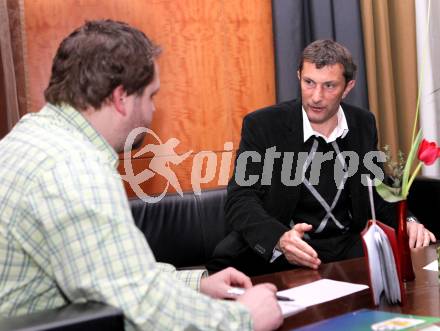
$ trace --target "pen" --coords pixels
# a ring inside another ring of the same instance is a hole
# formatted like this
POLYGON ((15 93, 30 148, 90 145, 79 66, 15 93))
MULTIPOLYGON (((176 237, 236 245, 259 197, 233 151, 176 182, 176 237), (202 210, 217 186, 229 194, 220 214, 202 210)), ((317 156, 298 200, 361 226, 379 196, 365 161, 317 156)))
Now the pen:
MULTIPOLYGON (((245 290, 242 288, 235 287, 231 287, 227 292, 228 294, 237 295, 237 296, 240 295, 244 294, 245 290)), ((289 298, 289 297, 276 294, 276 299, 279 301, 296 301, 292 298, 289 298)))
POLYGON ((279 301, 296 301, 292 298, 286 297, 287 296, 282 296, 278 294, 276 294, 276 299, 279 301))

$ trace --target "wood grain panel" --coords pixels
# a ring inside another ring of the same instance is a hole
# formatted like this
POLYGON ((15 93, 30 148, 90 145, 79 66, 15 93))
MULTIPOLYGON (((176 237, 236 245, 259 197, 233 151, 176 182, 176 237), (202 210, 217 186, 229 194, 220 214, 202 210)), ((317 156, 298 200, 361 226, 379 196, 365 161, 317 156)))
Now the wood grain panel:
MULTIPOLYGON (((159 59, 161 83, 161 90, 155 99, 157 108, 152 128, 163 142, 173 137, 181 142, 174 150, 179 154, 192 150, 195 154, 203 150, 222 152, 225 142, 232 141, 234 148, 238 147, 242 117, 249 112, 275 102, 275 90, 270 1, 194 0, 111 0, 104 3, 100 0, 68 0, 60 1, 38 0, 25 0, 26 61, 28 65, 29 103, 32 111, 36 111, 44 104, 43 93, 49 78, 51 62, 59 43, 67 34, 86 20, 109 18, 124 21, 141 29, 163 48, 163 53, 159 59)), ((178 169, 177 174, 185 181, 186 172, 178 169)), ((151 136, 146 139, 146 144, 157 143, 151 136)), ((154 190, 158 184, 151 184, 154 190)), ((139 160, 134 164, 143 164, 139 160)))
POLYGON ((21 1, 19 0, 7 0, 8 10, 9 24, 11 36, 11 44, 12 48, 16 83, 17 97, 19 112, 20 116, 22 116, 28 112, 27 97, 27 90, 25 72, 26 65, 23 52, 24 51, 23 46, 24 45, 23 38, 24 29, 23 28, 24 24, 23 19, 21 1))
POLYGON ((224 130, 227 126, 227 102, 228 98, 227 81, 225 74, 223 56, 223 40, 221 36, 223 28, 221 1, 188 0, 184 1, 170 1, 163 4, 162 24, 163 28, 155 38, 164 47, 164 53, 160 60, 162 86, 158 101, 159 110, 156 115, 154 127, 159 135, 164 138, 177 137, 185 148, 196 150, 220 150, 223 146, 224 142, 231 139, 232 134, 231 130, 224 130))
MULTIPOLYGON (((7 125, 6 108, 6 97, 5 93, 4 76, 3 67, 4 66, 0 65, 0 139, 4 137, 8 131, 7 125)), ((0 51, 0 64, 2 63, 2 59, 1 48, 0 51)))
POLYGON ((125 21, 141 29, 165 50, 159 60, 161 71, 161 91, 156 99, 157 105, 153 130, 165 139, 175 137, 182 141, 183 148, 197 150, 202 149, 219 150, 225 141, 230 139, 232 132, 228 130, 218 130, 213 134, 214 127, 227 128, 226 97, 227 91, 223 68, 222 53, 223 40, 217 36, 222 28, 219 1, 190 0, 180 1, 109 1, 106 6, 100 6, 98 1, 81 1, 67 0, 62 2, 44 1, 27 1, 25 9, 27 13, 26 28, 28 37, 39 35, 37 39, 28 43, 28 53, 30 84, 39 88, 32 89, 31 96, 32 110, 38 110, 43 103, 43 92, 49 77, 51 61, 59 43, 65 35, 87 19, 110 18, 125 21), (41 54, 44 56, 32 56, 32 54, 41 54), (66 16, 73 18, 65 21, 66 16))
POLYGON ((225 2, 225 14, 227 24, 225 28, 230 36, 235 36, 227 39, 227 45, 229 57, 228 67, 229 89, 231 104, 230 108, 231 124, 233 132, 232 142, 238 146, 243 117, 248 113, 255 110, 275 103, 275 73, 273 47, 271 1, 258 1, 248 0, 236 1, 230 0, 225 2))
MULTIPOLYGON (((181 189, 184 192, 202 190, 210 188, 221 187, 226 186, 228 181, 232 174, 235 157, 235 151, 231 152, 201 152, 191 155, 181 163, 177 165, 169 163, 169 168, 176 176, 181 189), (207 171, 208 163, 210 171, 207 171)), ((159 173, 155 173, 152 177, 146 180, 142 180, 139 185, 140 187, 140 196, 151 195, 149 196, 158 195, 166 189, 167 181, 165 177, 159 173)), ((139 174, 146 169, 150 170, 150 164, 152 157, 142 158, 131 159, 131 164, 125 164, 121 160, 118 169, 123 176, 127 174, 126 170, 131 168, 135 176, 139 174)), ((135 196, 136 194, 133 188, 136 179, 132 178, 124 180, 124 185, 129 196, 135 196)), ((176 189, 170 184, 166 192, 171 193, 175 193, 176 189)), ((157 159, 162 159, 165 163, 164 157, 157 157, 157 159)))

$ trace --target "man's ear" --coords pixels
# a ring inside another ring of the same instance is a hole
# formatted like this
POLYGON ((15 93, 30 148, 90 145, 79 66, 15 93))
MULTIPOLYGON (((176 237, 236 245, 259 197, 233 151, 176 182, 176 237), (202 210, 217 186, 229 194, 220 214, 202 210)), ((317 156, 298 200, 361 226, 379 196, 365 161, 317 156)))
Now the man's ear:
POLYGON ((355 84, 356 81, 354 80, 350 80, 347 84, 343 93, 342 98, 343 99, 347 96, 350 91, 354 88, 355 84))
POLYGON ((127 95, 122 85, 118 85, 113 91, 112 94, 112 100, 115 110, 122 115, 125 116, 127 112, 126 111, 126 106, 125 104, 127 95))

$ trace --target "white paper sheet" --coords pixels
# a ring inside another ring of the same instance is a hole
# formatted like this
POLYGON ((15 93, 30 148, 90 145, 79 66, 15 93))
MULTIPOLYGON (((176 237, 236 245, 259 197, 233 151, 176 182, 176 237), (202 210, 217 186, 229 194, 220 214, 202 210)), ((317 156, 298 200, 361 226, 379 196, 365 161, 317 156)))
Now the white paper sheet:
POLYGON ((322 279, 311 283, 278 292, 281 295, 294 299, 295 304, 299 306, 306 307, 332 300, 357 292, 368 288, 367 285, 344 282, 327 279, 322 279))
POLYGON ((422 268, 426 270, 434 271, 438 272, 439 271, 438 260, 435 260, 433 261, 424 267, 422 268))
POLYGON ((278 303, 281 309, 283 317, 286 318, 299 312, 306 309, 306 307, 301 305, 300 305, 294 301, 278 301, 278 303))

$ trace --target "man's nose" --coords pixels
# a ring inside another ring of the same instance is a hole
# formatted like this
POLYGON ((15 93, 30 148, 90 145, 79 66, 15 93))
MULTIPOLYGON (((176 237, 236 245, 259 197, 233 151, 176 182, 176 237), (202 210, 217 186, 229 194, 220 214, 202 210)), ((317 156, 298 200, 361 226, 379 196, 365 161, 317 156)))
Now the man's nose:
POLYGON ((322 95, 322 87, 319 85, 318 85, 314 88, 312 96, 312 102, 316 104, 321 102, 323 96, 322 95))

